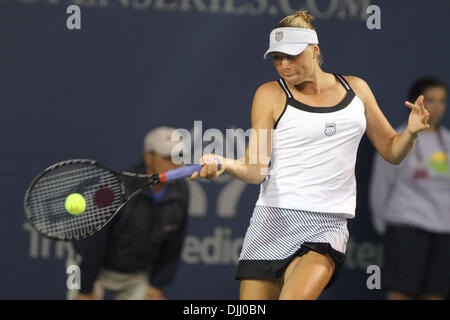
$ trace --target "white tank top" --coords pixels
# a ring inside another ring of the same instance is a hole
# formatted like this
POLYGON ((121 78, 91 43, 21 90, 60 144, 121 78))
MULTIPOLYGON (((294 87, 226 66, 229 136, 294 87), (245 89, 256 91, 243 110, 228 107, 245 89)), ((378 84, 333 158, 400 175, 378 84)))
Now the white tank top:
POLYGON ((366 128, 365 108, 363 103, 341 75, 334 74, 347 91, 346 95, 340 103, 331 107, 314 107, 306 105, 294 99, 284 80, 279 78, 278 82, 287 95, 285 108, 275 124, 272 136, 272 151, 269 170, 266 179, 260 184, 260 193, 256 205, 268 206, 309 211, 336 213, 350 219, 355 216, 356 202, 356 190, 355 167, 358 146, 366 128))

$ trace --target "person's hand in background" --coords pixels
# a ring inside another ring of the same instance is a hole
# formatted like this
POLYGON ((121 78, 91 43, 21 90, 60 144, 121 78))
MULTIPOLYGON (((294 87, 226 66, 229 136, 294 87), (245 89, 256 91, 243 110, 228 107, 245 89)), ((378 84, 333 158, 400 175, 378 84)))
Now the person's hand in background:
POLYGON ((149 300, 167 300, 167 299, 164 295, 163 291, 160 289, 155 287, 149 286, 148 290, 147 291, 146 298, 144 299, 149 300))
POLYGON ((93 294, 83 294, 79 293, 75 296, 74 300, 95 300, 93 294))

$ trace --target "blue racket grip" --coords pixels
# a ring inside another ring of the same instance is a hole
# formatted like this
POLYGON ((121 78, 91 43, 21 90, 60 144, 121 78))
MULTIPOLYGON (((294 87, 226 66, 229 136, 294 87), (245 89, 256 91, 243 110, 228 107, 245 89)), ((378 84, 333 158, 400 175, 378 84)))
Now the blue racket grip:
MULTIPOLYGON (((202 165, 198 164, 193 164, 195 165, 191 165, 171 170, 165 172, 160 174, 159 176, 162 183, 175 180, 182 178, 189 177, 195 172, 200 172, 202 168, 202 165)), ((218 170, 222 169, 221 168, 221 164, 218 164, 218 170)))

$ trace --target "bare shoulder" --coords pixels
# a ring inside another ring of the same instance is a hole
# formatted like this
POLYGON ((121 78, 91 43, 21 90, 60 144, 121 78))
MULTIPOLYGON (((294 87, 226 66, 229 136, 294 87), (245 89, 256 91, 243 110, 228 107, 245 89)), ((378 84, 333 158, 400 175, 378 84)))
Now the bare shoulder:
POLYGON ((284 105, 285 99, 285 95, 283 91, 277 82, 278 81, 272 81, 261 84, 258 88, 255 93, 252 106, 252 118, 257 122, 263 121, 264 122, 255 125, 259 127, 273 127, 276 120, 281 112, 280 110, 284 105))
POLYGON ((262 84, 258 87, 255 93, 253 103, 256 108, 274 111, 280 105, 284 104, 285 97, 285 93, 276 81, 271 81, 262 84))
POLYGON ((343 76, 353 90, 363 101, 371 94, 371 90, 369 86, 366 81, 359 77, 346 75, 347 76, 343 76))
POLYGON ((271 82, 266 82, 262 84, 258 87, 256 91, 255 96, 258 95, 265 98, 266 99, 276 99, 283 95, 283 91, 279 85, 277 81, 269 81, 271 82))

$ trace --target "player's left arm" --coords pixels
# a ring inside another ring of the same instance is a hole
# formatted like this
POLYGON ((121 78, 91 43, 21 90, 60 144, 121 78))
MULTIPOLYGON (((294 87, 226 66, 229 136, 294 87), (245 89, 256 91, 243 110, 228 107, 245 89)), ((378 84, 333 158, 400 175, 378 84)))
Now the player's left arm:
POLYGON ((414 104, 407 102, 404 104, 411 109, 406 129, 401 133, 397 133, 392 127, 380 109, 370 88, 366 82, 359 78, 351 76, 344 76, 352 88, 362 101, 365 107, 366 124, 366 132, 368 137, 380 155, 388 162, 395 165, 399 165, 411 150, 419 132, 424 129, 429 127, 428 121, 429 115, 428 111, 424 108, 423 101, 423 96, 419 97, 414 104))

